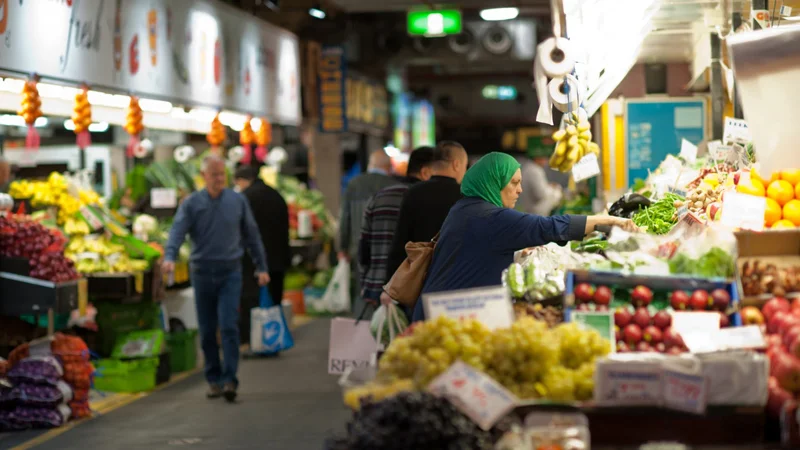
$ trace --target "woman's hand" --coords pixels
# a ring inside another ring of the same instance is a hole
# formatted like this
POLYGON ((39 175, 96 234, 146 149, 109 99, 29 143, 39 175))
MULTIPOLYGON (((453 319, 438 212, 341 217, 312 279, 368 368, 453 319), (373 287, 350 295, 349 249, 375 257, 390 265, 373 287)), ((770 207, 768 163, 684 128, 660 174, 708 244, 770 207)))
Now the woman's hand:
POLYGON ((638 232, 640 231, 639 227, 634 224, 632 220, 623 218, 615 217, 610 217, 614 221, 608 225, 610 225, 618 227, 628 232, 638 232))
POLYGON ((595 231, 597 226, 603 226, 618 227, 628 232, 639 232, 640 230, 631 220, 612 216, 587 216, 586 230, 586 234, 589 234, 593 231, 595 231))

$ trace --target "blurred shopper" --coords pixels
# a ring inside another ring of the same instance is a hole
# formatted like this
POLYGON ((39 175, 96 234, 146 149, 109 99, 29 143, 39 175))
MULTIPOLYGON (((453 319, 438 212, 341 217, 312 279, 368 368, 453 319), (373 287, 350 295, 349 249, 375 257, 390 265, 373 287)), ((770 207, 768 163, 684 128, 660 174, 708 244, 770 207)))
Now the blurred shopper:
POLYGON ((517 203, 517 209, 523 212, 543 216, 550 216, 553 211, 561 202, 563 198, 563 188, 558 184, 549 182, 546 169, 548 165, 548 149, 537 148, 527 157, 520 158, 522 181, 522 190, 517 203))
POLYGON ((461 144, 453 141, 442 141, 437 146, 434 153, 434 161, 431 166, 432 177, 428 180, 410 187, 403 200, 398 218, 398 224, 391 246, 385 280, 388 281, 406 257, 405 246, 407 242, 421 242, 430 241, 439 231, 452 206, 461 198, 460 184, 467 170, 468 160, 467 152, 461 144))
MULTIPOLYGON (((283 298, 283 289, 285 273, 290 265, 289 230, 289 217, 288 206, 279 192, 266 184, 258 177, 258 170, 251 166, 241 166, 235 172, 234 181, 237 188, 247 198, 261 237, 269 262, 269 292, 274 304, 280 305, 283 298)), ((244 255, 242 259, 243 279, 242 301, 240 307, 240 335, 243 341, 250 342, 250 312, 252 308, 259 306, 259 285, 251 275, 257 271, 250 257, 244 255)))
MULTIPOLYGON (((339 258, 349 260, 356 255, 358 248, 358 240, 361 234, 362 221, 364 216, 364 212, 368 202, 381 189, 397 184, 397 179, 390 176, 391 166, 390 157, 381 149, 370 154, 368 171, 357 176, 349 182, 342 200, 339 222, 339 258)), ((356 263, 351 263, 353 304, 355 312, 362 308, 361 301, 357 300, 361 291, 359 284, 358 268, 356 263)))
MULTIPOLYGON (((514 253, 518 250, 550 243, 580 240, 599 225, 617 226, 629 231, 638 231, 637 227, 630 220, 608 216, 586 216, 570 215, 547 217, 523 213, 513 209, 522 190, 522 177, 519 163, 512 156, 502 153, 489 153, 473 166, 465 176, 461 188, 464 197, 455 204, 443 224, 422 292, 429 293, 493 286, 497 285, 503 270, 512 263, 514 253)), ((425 320, 423 304, 418 300, 414 307, 413 321, 425 320)))
POLYGON ((431 176, 431 166, 434 156, 434 149, 430 147, 420 147, 411 152, 407 168, 407 175, 399 184, 382 189, 370 200, 365 210, 359 244, 359 256, 361 295, 365 302, 378 303, 386 277, 387 262, 403 198, 410 187, 420 181, 427 181, 431 176))
POLYGON ((0 156, 0 193, 7 193, 11 182, 11 167, 9 162, 2 156, 0 156))
POLYGON ((180 246, 188 232, 192 243, 191 266, 191 278, 194 291, 198 322, 205 362, 205 375, 209 385, 208 398, 217 398, 223 395, 229 401, 235 401, 238 387, 237 374, 240 342, 238 326, 240 297, 242 289, 242 275, 241 260, 247 247, 257 271, 254 275, 262 286, 269 283, 266 257, 258 227, 246 199, 232 190, 226 188, 226 175, 225 160, 217 156, 208 156, 203 160, 201 169, 206 187, 190 195, 179 207, 167 242, 165 259, 162 268, 167 274, 173 271, 180 246), (220 361, 217 332, 218 327, 221 335, 224 365, 220 361))

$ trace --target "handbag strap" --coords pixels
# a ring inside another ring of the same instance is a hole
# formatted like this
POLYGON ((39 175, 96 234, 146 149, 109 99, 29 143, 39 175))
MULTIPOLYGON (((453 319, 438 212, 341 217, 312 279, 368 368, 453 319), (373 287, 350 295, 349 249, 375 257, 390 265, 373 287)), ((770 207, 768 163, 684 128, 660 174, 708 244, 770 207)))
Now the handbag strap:
POLYGON ((440 237, 441 231, 438 231, 435 236, 432 238, 431 242, 435 244, 437 243, 440 237))

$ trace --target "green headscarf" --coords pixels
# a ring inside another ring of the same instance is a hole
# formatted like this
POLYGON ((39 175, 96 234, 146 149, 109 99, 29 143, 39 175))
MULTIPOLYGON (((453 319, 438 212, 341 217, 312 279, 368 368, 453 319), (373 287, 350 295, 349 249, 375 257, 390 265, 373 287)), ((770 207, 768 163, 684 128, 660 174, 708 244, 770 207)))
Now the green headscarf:
POLYGON ((501 191, 510 181, 520 165, 515 158, 505 153, 494 152, 488 154, 483 157, 467 171, 461 185, 461 193, 466 197, 478 197, 499 207, 503 207, 501 196, 501 191))

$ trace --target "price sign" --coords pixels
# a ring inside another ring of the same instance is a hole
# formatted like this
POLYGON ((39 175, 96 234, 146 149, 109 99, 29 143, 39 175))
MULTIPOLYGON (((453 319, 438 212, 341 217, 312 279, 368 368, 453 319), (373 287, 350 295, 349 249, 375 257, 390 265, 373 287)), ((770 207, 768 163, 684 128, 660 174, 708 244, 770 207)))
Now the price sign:
POLYGON ((759 326, 751 325, 742 327, 734 327, 704 332, 694 332, 683 335, 682 336, 687 346, 692 353, 705 353, 735 350, 756 350, 766 348, 766 341, 762 332, 759 326))
POLYGON ((675 369, 669 369, 664 371, 664 404, 667 408, 699 414, 704 414, 706 409, 707 399, 707 381, 704 375, 700 374, 693 374, 675 369))
POLYGON ((725 121, 723 136, 723 143, 726 145, 740 144, 744 145, 752 141, 752 135, 749 129, 747 122, 741 119, 738 119, 727 117, 725 121))
POLYGON ((423 295, 423 303, 425 314, 429 321, 443 315, 455 319, 476 319, 491 330, 509 327, 513 322, 514 314, 508 291, 505 287, 499 286, 498 287, 463 290, 423 295))
POLYGON ((77 283, 78 291, 78 306, 79 316, 82 317, 86 316, 86 312, 88 304, 88 280, 85 278, 80 278, 77 283))
POLYGON ((575 163, 572 169, 572 175, 575 182, 579 182, 583 180, 597 176, 601 172, 596 154, 590 153, 582 158, 581 160, 575 163))
POLYGON ((510 412, 517 403, 516 397, 493 379, 461 361, 457 361, 429 385, 428 391, 437 396, 446 398, 484 430, 489 430, 500 419, 510 412))
POLYGON ((764 230, 764 217, 766 209, 766 198, 760 197, 734 192, 726 192, 723 199, 721 218, 721 223, 726 226, 734 228, 739 228, 760 231, 764 230))
POLYGON ((685 139, 682 139, 680 155, 678 155, 688 162, 692 163, 696 161, 698 149, 697 146, 685 139))
POLYGON ((156 209, 164 209, 175 208, 177 205, 177 194, 175 189, 171 188, 154 188, 150 190, 151 198, 151 208, 156 209))
POLYGON ((672 325, 673 329, 682 335, 694 332, 706 332, 719 330, 720 315, 716 312, 709 312, 698 311, 694 312, 672 312, 672 325))

